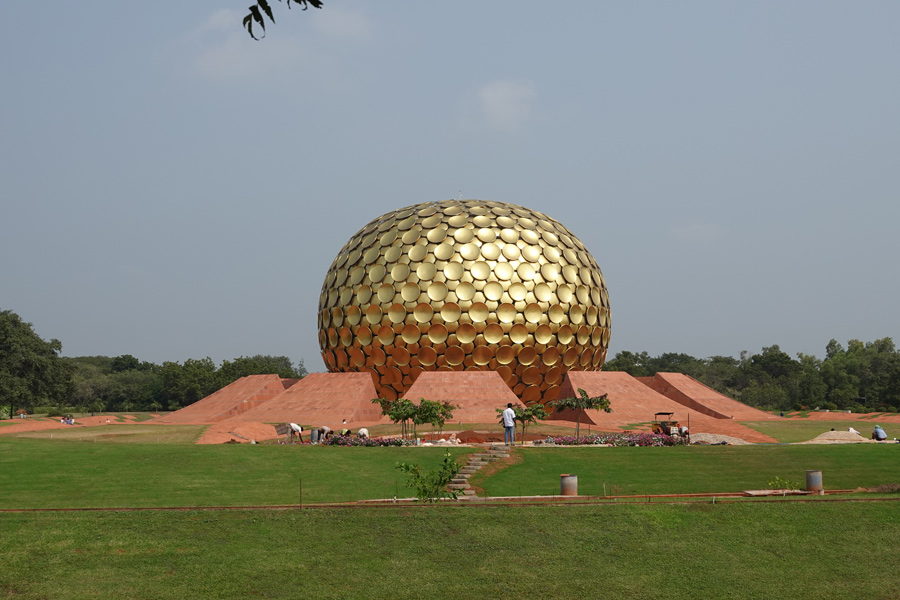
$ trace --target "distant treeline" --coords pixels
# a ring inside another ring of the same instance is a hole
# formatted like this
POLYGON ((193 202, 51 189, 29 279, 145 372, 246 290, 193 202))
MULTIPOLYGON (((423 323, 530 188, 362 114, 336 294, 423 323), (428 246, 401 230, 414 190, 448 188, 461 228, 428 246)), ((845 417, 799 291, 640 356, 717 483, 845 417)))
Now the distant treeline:
MULTIPOLYGON (((288 357, 261 355, 237 358, 217 366, 210 358, 153 364, 129 355, 67 358, 58 356, 63 345, 57 340, 44 341, 12 311, 0 311, 0 417, 16 409, 50 408, 57 411, 113 411, 174 410, 191 404, 242 377, 257 374, 276 374, 284 378, 301 378, 307 374, 302 359, 296 366, 288 357)), ((826 345, 824 360, 800 353, 795 359, 775 345, 763 348, 759 354, 741 353, 741 357, 716 356, 700 359, 681 353, 666 353, 653 358, 646 352, 620 352, 602 368, 608 371, 623 371, 636 376, 651 376, 659 371, 685 373, 720 392, 745 403, 768 410, 836 409, 858 412, 883 411, 896 412, 900 406, 900 355, 890 337, 867 343, 850 339, 846 349, 834 339, 826 345)))
POLYGON ((175 410, 197 401, 244 376, 258 374, 276 374, 284 378, 300 378, 307 375, 302 360, 295 366, 289 357, 260 355, 223 361, 218 367, 210 358, 186 360, 182 363, 166 361, 159 365, 128 355, 113 357, 102 356, 69 358, 58 356, 63 346, 59 340, 46 341, 38 336, 31 325, 10 310, 0 310, 0 417, 7 417, 11 411, 43 412, 138 411, 175 410))
POLYGON ((666 353, 653 358, 645 352, 637 353, 626 351, 618 353, 604 365, 603 370, 624 371, 635 376, 651 376, 658 372, 675 372, 687 374, 718 391, 752 406, 768 410, 800 410, 809 409, 850 410, 854 412, 897 411, 900 406, 900 355, 890 337, 866 343, 850 339, 846 349, 834 339, 827 344, 824 360, 800 353, 794 359, 775 345, 763 348, 761 353, 750 355, 743 351, 739 360, 725 355, 702 359, 679 353, 666 353))

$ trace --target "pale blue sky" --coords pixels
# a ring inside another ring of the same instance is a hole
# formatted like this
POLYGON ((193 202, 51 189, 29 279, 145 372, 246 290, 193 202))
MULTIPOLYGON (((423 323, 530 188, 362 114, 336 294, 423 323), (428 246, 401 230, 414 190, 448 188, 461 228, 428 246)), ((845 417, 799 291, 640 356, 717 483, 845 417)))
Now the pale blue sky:
POLYGON ((458 2, 372 2, 327 0, 324 10, 299 11, 273 1, 277 22, 262 42, 251 41, 240 27, 247 1, 205 0, 186 3, 21 2, 4 5, 0 153, 0 308, 16 311, 45 338, 59 338, 66 356, 131 354, 154 362, 211 356, 216 361, 260 353, 303 359, 310 371, 324 370, 315 337, 317 296, 329 264, 347 239, 371 219, 402 206, 463 196, 525 205, 561 221, 589 247, 605 274, 612 304, 611 356, 622 350, 734 355, 773 344, 822 357, 828 340, 900 338, 897 230, 900 217, 900 3, 894 2, 458 2))

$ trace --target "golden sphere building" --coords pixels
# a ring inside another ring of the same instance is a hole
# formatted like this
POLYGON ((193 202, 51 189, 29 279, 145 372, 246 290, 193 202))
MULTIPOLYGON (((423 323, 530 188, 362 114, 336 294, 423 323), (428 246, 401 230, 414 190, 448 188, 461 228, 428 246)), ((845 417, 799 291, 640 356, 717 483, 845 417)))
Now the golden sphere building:
POLYGON ((567 370, 599 370, 605 360, 610 336, 609 300, 604 278, 593 256, 565 226, 541 213, 513 204, 475 200, 450 200, 417 204, 388 213, 368 223, 345 244, 327 272, 319 300, 318 337, 325 364, 331 372, 372 372, 378 394, 389 399, 400 397, 422 371, 495 370, 525 403, 555 401, 567 370))

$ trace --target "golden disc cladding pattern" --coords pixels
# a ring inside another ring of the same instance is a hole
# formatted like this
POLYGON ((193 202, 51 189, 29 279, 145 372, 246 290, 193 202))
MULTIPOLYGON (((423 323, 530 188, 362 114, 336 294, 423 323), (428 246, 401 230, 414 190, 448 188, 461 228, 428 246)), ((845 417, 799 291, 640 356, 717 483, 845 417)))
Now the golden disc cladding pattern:
POLYGON ((452 200, 412 205, 386 214, 367 224, 344 245, 327 272, 320 295, 318 314, 318 339, 325 363, 331 372, 368 372, 374 375, 379 396, 394 400, 408 390, 419 372, 441 370, 495 370, 525 403, 554 401, 567 370, 599 370, 605 360, 610 336, 610 306, 604 278, 594 258, 568 229, 547 215, 517 205, 477 200, 452 200))

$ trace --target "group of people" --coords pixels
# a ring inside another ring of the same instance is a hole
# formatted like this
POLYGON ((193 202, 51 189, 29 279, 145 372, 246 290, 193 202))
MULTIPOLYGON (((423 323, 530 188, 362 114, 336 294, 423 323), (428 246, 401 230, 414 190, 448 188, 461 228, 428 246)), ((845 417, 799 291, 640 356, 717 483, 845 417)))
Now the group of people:
MULTIPOLYGON (((317 434, 316 438, 320 441, 329 439, 335 435, 335 431, 331 428, 327 426, 321 426, 314 430, 317 434)), ((289 425, 289 435, 292 442, 295 437, 302 443, 302 439, 303 429, 299 424, 291 422, 289 425)), ((356 432, 357 437, 363 439, 367 439, 369 435, 368 429, 363 427, 356 432)), ((353 436, 352 430, 348 428, 341 428, 336 435, 345 436, 353 436)), ((342 422, 346 426, 346 419, 342 422)))
POLYGON ((60 423, 70 425, 74 425, 75 421, 73 417, 69 416, 60 419, 60 423))

